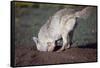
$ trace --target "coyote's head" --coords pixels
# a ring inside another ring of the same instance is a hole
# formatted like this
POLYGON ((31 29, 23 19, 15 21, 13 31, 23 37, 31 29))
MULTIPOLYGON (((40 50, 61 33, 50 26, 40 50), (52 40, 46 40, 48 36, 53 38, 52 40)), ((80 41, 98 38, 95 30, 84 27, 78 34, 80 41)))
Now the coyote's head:
POLYGON ((48 51, 48 48, 50 43, 48 43, 44 41, 45 42, 40 42, 40 41, 37 37, 33 37, 33 39, 36 45, 37 49, 37 50, 42 51, 48 51))
POLYGON ((40 41, 37 37, 33 37, 33 39, 36 45, 37 49, 37 50, 42 51, 53 51, 54 49, 54 42, 49 42, 43 41, 45 42, 40 42, 40 41))

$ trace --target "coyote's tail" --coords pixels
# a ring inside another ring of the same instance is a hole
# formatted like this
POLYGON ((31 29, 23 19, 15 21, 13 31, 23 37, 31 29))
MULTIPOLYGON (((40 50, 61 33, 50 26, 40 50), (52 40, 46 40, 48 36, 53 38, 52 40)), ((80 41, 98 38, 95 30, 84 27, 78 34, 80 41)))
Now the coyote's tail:
POLYGON ((83 9, 82 10, 75 13, 75 16, 79 18, 87 19, 90 15, 92 13, 93 7, 87 7, 83 9))

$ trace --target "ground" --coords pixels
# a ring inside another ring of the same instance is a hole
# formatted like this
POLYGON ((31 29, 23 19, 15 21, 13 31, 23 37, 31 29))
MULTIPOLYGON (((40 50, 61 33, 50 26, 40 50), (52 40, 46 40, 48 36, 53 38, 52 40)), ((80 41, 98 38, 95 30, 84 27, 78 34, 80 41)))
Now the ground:
MULTIPOLYGON (((95 48, 85 48, 75 47, 68 49, 64 50, 66 51, 58 52, 53 51, 55 52, 42 52, 35 50, 34 50, 33 46, 21 46, 19 47, 20 46, 16 47, 15 52, 16 52, 15 55, 16 56, 15 59, 15 65, 18 66, 24 66, 39 65, 43 65, 47 64, 45 65, 52 64, 64 64, 75 63, 79 63, 84 62, 82 63, 87 62, 96 62, 97 60, 97 49, 95 48)), ((95 46, 94 44, 93 46, 95 46)))

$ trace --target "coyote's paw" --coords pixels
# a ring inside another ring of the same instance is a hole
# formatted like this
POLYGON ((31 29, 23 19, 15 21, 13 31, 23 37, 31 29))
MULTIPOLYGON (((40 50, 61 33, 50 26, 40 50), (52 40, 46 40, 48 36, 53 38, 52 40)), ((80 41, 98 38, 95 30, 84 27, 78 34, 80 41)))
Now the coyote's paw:
POLYGON ((71 46, 69 43, 66 47, 65 45, 65 49, 69 49, 71 46))
POLYGON ((55 52, 61 52, 65 49, 60 49, 55 52))

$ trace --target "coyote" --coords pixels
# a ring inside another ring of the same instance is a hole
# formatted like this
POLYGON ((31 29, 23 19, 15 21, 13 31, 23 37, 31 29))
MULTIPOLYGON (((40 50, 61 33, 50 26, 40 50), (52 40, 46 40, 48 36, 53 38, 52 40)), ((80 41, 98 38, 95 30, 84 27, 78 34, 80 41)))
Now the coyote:
POLYGON ((56 45, 55 46, 55 41, 61 38, 63 39, 63 43, 62 47, 58 50, 56 51, 59 52, 65 49, 65 47, 68 48, 71 46, 70 43, 69 38, 70 40, 69 33, 74 29, 75 23, 76 25, 76 20, 77 18, 81 18, 85 19, 86 18, 90 15, 92 7, 86 7, 82 9, 77 11, 75 9, 67 8, 62 9, 58 11, 52 16, 50 16, 46 23, 41 27, 39 32, 38 35, 38 39, 37 37, 33 37, 33 39, 36 44, 37 50, 42 51, 53 51, 56 45))

